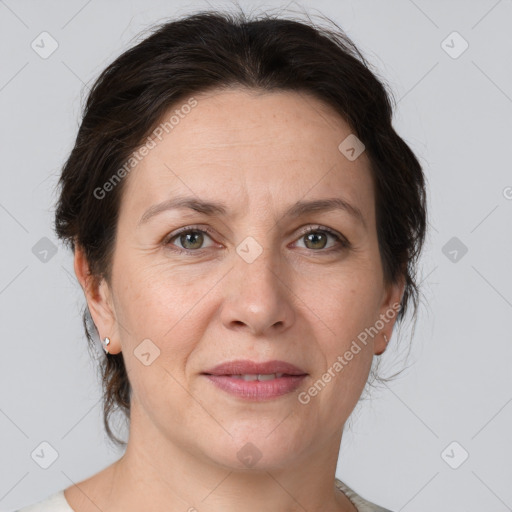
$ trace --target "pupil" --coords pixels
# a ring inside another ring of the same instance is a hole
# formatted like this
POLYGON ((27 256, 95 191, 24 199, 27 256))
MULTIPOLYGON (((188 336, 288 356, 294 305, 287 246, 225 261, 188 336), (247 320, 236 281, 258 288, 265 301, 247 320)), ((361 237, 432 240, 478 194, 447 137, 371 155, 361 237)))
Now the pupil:
MULTIPOLYGON (((325 241, 325 236, 322 234, 318 234, 310 233, 312 234, 308 234, 307 237, 308 241, 313 241, 313 243, 317 242, 319 237, 324 237, 324 243, 325 241)), ((325 246, 325 242, 324 244, 319 248, 323 248, 325 246)), ((317 248, 316 246, 315 248, 317 248)))
POLYGON ((186 248, 193 248, 191 249, 197 248, 201 246, 202 238, 202 234, 197 232, 192 232, 194 233, 189 233, 183 236, 181 241, 183 246, 186 248), (187 247, 185 244, 190 242, 190 237, 192 240, 191 244, 192 242, 193 247, 187 247), (183 243, 183 238, 185 238, 186 242, 187 243, 183 243), (195 246, 194 244, 194 238, 196 238, 195 246), (197 240, 198 238, 199 242, 198 244, 197 240))

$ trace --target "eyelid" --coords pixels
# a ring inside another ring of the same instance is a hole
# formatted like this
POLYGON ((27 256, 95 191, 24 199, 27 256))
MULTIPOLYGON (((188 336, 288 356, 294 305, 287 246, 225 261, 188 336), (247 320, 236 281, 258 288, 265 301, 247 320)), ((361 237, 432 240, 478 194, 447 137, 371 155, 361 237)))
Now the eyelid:
MULTIPOLYGON (((299 234, 299 238, 300 238, 311 232, 325 232, 329 234, 336 239, 338 243, 344 248, 351 248, 351 244, 349 240, 345 236, 333 229, 326 226, 321 225, 317 224, 312 224, 314 225, 309 225, 302 229, 299 234)), ((312 252, 328 252, 336 250, 336 248, 330 248, 330 249, 314 251, 312 252)))
MULTIPOLYGON (((174 231, 165 237, 162 243, 165 246, 169 245, 171 240, 179 236, 180 234, 190 232, 198 231, 207 233, 211 238, 214 234, 214 230, 208 226, 198 225, 189 225, 191 226, 186 226, 175 231, 174 231)), ((203 249, 194 250, 184 249, 177 247, 176 250, 183 252, 199 252, 203 250, 203 249)))

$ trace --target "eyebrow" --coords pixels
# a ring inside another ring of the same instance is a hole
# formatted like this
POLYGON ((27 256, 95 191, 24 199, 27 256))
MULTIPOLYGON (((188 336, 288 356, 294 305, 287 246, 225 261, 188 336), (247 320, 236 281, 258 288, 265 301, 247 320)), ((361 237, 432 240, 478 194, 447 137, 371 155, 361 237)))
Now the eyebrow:
MULTIPOLYGON (((138 223, 139 226, 147 222, 153 217, 165 211, 177 209, 190 209, 209 216, 226 216, 228 211, 225 204, 218 202, 206 201, 191 197, 178 196, 152 206, 143 214, 138 223)), ((337 210, 345 211, 364 226, 366 227, 364 217, 360 209, 341 198, 337 197, 335 198, 330 198, 306 201, 299 201, 293 205, 285 212, 284 216, 290 218, 296 218, 307 214, 337 210)))

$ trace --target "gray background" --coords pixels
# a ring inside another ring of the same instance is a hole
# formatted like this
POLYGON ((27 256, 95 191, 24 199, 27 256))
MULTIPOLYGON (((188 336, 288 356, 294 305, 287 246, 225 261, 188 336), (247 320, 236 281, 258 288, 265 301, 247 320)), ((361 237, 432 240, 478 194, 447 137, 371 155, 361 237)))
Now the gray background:
MULTIPOLYGON (((429 181, 430 231, 420 269, 424 298, 409 360, 402 359, 408 341, 406 327, 396 354, 396 330, 389 350, 383 357, 389 371, 409 365, 401 377, 358 405, 343 439, 337 476, 365 497, 395 511, 512 511, 511 425, 512 421, 512 347, 510 329, 512 306, 512 176, 510 158, 512 127, 512 0, 432 1, 421 0, 365 1, 316 0, 301 3, 311 14, 324 13, 340 24, 392 88, 398 103, 394 125, 422 162, 429 181), (470 46, 460 55, 464 42, 450 33, 456 30, 470 46), (466 451, 470 457, 454 470, 461 461, 466 451)), ((72 256, 53 237, 54 184, 76 135, 83 95, 102 69, 137 39, 133 37, 157 21, 211 6, 219 8, 232 3, 177 1, 0 1, 0 121, 1 161, 0 218, 1 234, 0 297, 2 352, 0 363, 0 510, 7 511, 31 503, 96 473, 122 455, 107 443, 101 420, 100 384, 83 335, 80 312, 84 299, 73 273, 72 256), (44 60, 30 45, 45 30, 59 43, 56 51, 44 60), (30 455, 46 441, 58 452, 58 458, 47 470, 40 467, 30 455), (56 254, 42 252, 55 245, 56 254)), ((287 2, 239 2, 248 11, 287 6, 287 2)))

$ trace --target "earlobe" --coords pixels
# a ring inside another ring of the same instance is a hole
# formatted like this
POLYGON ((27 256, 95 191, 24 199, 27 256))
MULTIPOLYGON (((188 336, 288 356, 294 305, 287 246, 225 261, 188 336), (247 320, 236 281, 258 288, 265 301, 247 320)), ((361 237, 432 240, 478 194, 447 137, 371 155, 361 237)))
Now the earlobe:
POLYGON ((106 337, 110 338, 111 342, 108 347, 110 353, 116 352, 114 343, 115 335, 115 316, 110 301, 110 291, 108 285, 103 278, 100 280, 91 274, 87 260, 83 250, 80 246, 76 245, 74 259, 74 267, 75 273, 84 293, 88 306, 89 312, 102 340, 106 337))
POLYGON ((375 355, 380 355, 386 350, 389 340, 386 334, 382 334, 384 346, 382 343, 378 344, 376 342, 375 347, 379 346, 382 346, 382 347, 383 348, 378 348, 375 352, 374 351, 375 355))

